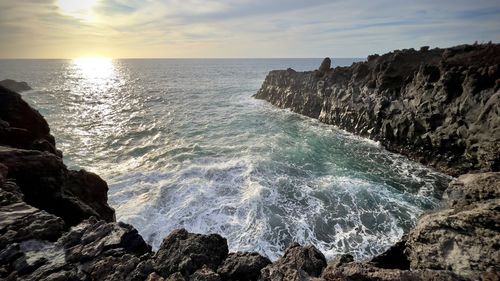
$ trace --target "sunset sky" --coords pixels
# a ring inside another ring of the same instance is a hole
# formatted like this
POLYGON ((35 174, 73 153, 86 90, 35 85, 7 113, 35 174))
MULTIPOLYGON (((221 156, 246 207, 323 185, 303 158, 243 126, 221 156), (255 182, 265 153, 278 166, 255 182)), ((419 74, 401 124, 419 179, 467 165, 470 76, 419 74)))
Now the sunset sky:
POLYGON ((65 58, 88 57, 139 58, 224 58, 239 57, 243 58, 264 57, 365 57, 369 54, 426 45, 444 47, 464 43, 500 41, 500 1, 464 0, 443 1, 435 0, 414 1, 329 0, 141 0, 1 0, 0 5, 0 58, 65 58))

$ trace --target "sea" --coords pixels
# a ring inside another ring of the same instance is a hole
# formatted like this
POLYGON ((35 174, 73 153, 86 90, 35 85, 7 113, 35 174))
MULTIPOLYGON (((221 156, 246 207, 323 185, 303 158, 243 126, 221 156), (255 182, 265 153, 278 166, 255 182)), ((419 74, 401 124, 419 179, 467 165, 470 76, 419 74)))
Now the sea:
MULTIPOLYGON (((414 225, 421 214, 438 207, 439 201, 434 195, 451 181, 449 177, 384 149, 379 143, 353 135, 337 128, 271 105, 264 101, 253 98, 270 70, 291 68, 300 71, 317 69, 323 59, 85 59, 63 60, 0 60, 0 80, 8 78, 27 82, 34 90, 21 93, 24 99, 41 112, 49 123, 59 149, 63 151, 65 164, 72 169, 84 169, 99 174, 109 185, 108 202, 116 211, 117 220, 132 224, 155 250, 173 229, 184 228, 193 233, 217 233, 227 238, 230 251, 255 251, 275 261, 291 242, 315 245, 329 260, 339 254, 349 253, 362 261, 384 251, 414 225)), ((347 66, 362 59, 334 59, 334 66, 347 66)))

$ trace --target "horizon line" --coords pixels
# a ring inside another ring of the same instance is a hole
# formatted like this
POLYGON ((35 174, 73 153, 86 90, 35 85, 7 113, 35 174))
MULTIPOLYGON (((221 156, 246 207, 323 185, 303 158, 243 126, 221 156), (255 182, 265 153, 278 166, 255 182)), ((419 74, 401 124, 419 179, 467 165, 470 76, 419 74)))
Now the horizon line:
MULTIPOLYGON (((86 57, 64 58, 21 58, 0 58, 0 60, 64 60, 87 59, 170 59, 189 60, 193 60, 198 59, 202 60, 229 59, 323 59, 327 57, 178 57, 180 58, 172 57, 119 57, 115 58, 111 57, 102 57, 98 56, 96 57, 86 57)), ((367 56, 363 57, 328 57, 335 59, 366 59, 367 56)))

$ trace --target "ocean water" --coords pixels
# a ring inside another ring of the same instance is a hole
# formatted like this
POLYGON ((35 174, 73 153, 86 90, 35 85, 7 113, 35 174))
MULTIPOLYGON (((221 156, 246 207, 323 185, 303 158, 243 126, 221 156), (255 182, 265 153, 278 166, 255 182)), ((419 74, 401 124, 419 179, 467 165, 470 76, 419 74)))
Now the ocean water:
MULTIPOLYGON (((133 60, 88 60, 0 60, 0 79, 9 78, 28 82, 35 90, 23 93, 24 98, 41 112, 50 124, 66 164, 73 169, 83 168, 100 174, 109 184, 109 201, 116 211, 117 219, 134 225, 148 242, 157 250, 163 238, 174 229, 183 227, 192 232, 203 233, 218 233, 226 237, 231 251, 256 251, 273 259, 281 255, 289 243, 315 244, 329 259, 340 253, 349 253, 362 260, 381 252, 395 242, 413 225, 420 214, 437 206, 438 201, 433 194, 445 187, 450 178, 389 152, 374 142, 354 136, 343 131, 252 98, 270 70, 292 68, 299 70, 312 70, 320 64, 321 59, 133 60)), ((355 59, 333 59, 334 65, 350 65, 355 59)))

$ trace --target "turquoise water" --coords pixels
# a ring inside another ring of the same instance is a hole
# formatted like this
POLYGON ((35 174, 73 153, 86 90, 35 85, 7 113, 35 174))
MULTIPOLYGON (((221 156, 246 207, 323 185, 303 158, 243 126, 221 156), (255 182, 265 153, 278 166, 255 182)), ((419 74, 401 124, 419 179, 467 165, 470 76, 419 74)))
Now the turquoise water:
MULTIPOLYGON (((116 209, 117 219, 133 224, 155 249, 172 229, 183 227, 197 233, 218 233, 228 238, 230 250, 257 251, 275 260, 292 240, 304 244, 313 243, 330 258, 339 253, 350 253, 361 259, 379 253, 399 239, 404 232, 413 226, 421 213, 438 205, 433 193, 447 185, 449 178, 399 156, 386 151, 377 144, 288 111, 279 109, 251 97, 259 88, 269 70, 291 68, 310 71, 320 65, 321 59, 253 59, 244 60, 0 60, 0 79, 10 78, 28 82, 35 90, 23 93, 24 97, 47 118, 68 166, 75 169, 84 168, 102 176, 110 185, 109 202, 116 209)), ((350 65, 354 59, 334 59, 335 65, 350 65)))

